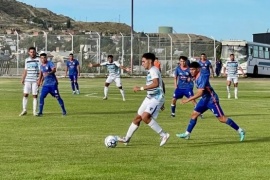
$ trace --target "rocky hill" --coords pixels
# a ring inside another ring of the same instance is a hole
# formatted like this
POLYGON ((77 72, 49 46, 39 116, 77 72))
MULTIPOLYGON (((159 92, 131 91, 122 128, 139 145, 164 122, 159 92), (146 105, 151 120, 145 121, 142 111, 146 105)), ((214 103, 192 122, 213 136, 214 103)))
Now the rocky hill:
POLYGON ((130 33, 130 26, 122 23, 114 23, 106 22, 102 23, 98 22, 84 22, 76 21, 69 17, 57 14, 45 8, 36 8, 30 5, 14 0, 0 0, 0 33, 6 33, 6 30, 16 30, 22 32, 29 32, 36 31, 49 30, 49 28, 53 29, 53 33, 58 34, 64 30, 69 29, 77 32, 84 31, 94 31, 101 32, 107 34, 112 34, 121 32, 124 33, 130 33))

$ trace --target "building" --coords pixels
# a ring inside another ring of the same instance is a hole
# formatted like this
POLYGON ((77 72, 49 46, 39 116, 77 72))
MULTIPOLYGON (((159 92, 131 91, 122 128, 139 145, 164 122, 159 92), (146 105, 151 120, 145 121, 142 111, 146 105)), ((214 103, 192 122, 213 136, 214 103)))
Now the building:
POLYGON ((262 43, 266 44, 270 44, 270 33, 268 32, 264 33, 261 33, 253 34, 253 42, 262 43))

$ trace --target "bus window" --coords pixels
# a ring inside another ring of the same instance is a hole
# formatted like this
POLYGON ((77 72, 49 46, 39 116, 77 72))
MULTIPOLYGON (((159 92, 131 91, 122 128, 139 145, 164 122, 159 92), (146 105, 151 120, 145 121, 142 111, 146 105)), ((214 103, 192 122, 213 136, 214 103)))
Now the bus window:
POLYGON ((254 46, 253 55, 253 57, 258 58, 258 52, 259 54, 258 50, 258 46, 254 46))
POLYGON ((264 47, 259 47, 259 58, 264 58, 264 47))
POLYGON ((265 54, 264 52, 265 56, 265 59, 269 59, 270 58, 269 55, 269 48, 265 48, 265 54))
POLYGON ((252 56, 253 54, 253 47, 251 46, 249 46, 248 52, 249 56, 252 56))

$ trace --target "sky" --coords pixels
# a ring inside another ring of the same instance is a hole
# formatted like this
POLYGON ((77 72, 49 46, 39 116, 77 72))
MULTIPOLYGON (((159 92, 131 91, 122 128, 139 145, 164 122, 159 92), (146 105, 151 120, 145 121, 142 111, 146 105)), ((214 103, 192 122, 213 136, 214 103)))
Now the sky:
MULTIPOLYGON (((253 37, 252 34, 259 33, 266 33, 270 27, 269 21, 270 13, 269 15, 270 0, 133 0, 134 9, 133 18, 134 29, 136 32, 157 33, 160 26, 168 26, 173 27, 174 33, 181 33, 202 35, 219 40, 227 40, 232 39, 252 41, 253 37)), ((45 0, 18 0, 32 6, 46 8, 57 14, 62 14, 71 18, 77 21, 98 22, 120 22, 131 26, 131 0, 45 0)))

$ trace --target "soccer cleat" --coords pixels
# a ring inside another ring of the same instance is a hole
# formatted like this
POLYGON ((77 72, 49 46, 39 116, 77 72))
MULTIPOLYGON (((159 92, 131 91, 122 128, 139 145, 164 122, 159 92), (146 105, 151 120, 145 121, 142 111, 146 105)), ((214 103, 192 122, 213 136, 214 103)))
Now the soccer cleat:
POLYGON ((43 116, 43 114, 41 113, 37 113, 36 116, 39 117, 43 116))
POLYGON ((245 131, 243 130, 239 133, 240 137, 240 140, 241 142, 244 141, 245 137, 245 131))
POLYGON ((72 91, 74 92, 71 94, 75 95, 76 93, 76 91, 72 91))
POLYGON ((76 94, 80 94, 80 91, 78 90, 77 89, 76 94))
POLYGON ((187 139, 187 140, 190 139, 190 134, 182 133, 180 134, 176 134, 176 136, 180 138, 187 139))
POLYGON ((175 117, 175 114, 173 113, 171 113, 171 117, 175 117))
POLYGON ((165 133, 165 135, 161 137, 161 139, 160 146, 161 146, 165 145, 168 140, 170 136, 170 134, 169 133, 165 133))
POLYGON ((33 116, 37 116, 38 113, 34 112, 33 111, 33 116))
POLYGON ((236 97, 235 95, 235 99, 238 99, 237 95, 236 97))
POLYGON ((228 99, 232 98, 231 97, 230 93, 228 93, 228 99))
POLYGON ((27 111, 21 111, 23 112, 19 114, 19 116, 23 116, 27 114, 27 111))
POLYGON ((103 96, 103 100, 106 100, 109 99, 105 96, 104 98, 103 96))
POLYGON ((123 97, 123 101, 126 101, 125 97, 124 99, 123 97))
POLYGON ((62 112, 62 116, 66 116, 68 114, 66 112, 62 112))
POLYGON ((200 114, 200 118, 203 119, 203 114, 200 114))
POLYGON ((122 137, 122 138, 118 136, 115 136, 118 142, 122 142, 123 144, 127 146, 130 140, 131 139, 126 139, 126 137, 122 137))

